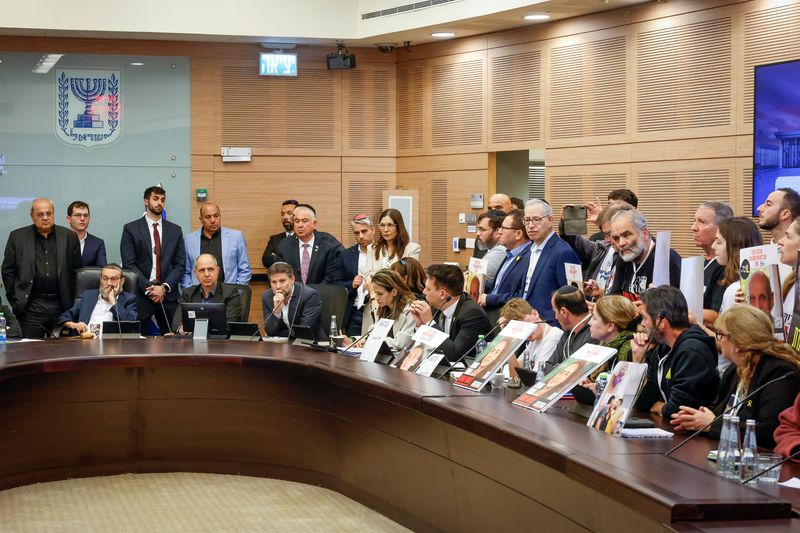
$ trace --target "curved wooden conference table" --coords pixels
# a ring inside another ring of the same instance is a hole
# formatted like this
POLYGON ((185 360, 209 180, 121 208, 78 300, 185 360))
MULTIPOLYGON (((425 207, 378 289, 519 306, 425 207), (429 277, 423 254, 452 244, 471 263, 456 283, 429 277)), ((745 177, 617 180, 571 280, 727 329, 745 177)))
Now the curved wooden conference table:
POLYGON ((283 344, 165 339, 85 341, 63 340, 6 344, 0 358, 0 489, 59 479, 131 472, 195 471, 275 477, 325 486, 340 492, 416 530, 489 531, 512 528, 542 531, 683 531, 716 530, 747 525, 762 531, 800 530, 793 508, 800 509, 800 498, 790 489, 755 490, 717 477, 705 459, 710 443, 703 438, 686 446, 673 458, 662 455, 674 442, 626 440, 589 429, 562 408, 541 415, 512 406, 502 395, 468 393, 446 383, 384 366, 283 344))

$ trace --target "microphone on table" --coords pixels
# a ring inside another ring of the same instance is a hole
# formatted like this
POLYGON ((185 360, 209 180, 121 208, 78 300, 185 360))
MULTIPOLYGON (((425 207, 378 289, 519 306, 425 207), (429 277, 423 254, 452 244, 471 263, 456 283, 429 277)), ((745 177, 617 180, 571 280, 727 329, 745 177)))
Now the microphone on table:
MULTIPOLYGON (((117 308, 116 319, 118 326, 118 331, 119 339, 122 339, 122 333, 121 322, 119 316, 119 311, 120 309, 118 304, 119 302, 118 295, 114 295, 114 303, 112 306, 112 310, 114 306, 115 307, 117 308)), ((102 323, 101 325, 101 333, 102 331, 102 323)), ((113 315, 113 310, 112 312, 112 317, 113 315)))
POLYGON ((796 375, 796 372, 790 371, 761 385, 747 395, 741 400, 733 405, 725 408, 722 413, 717 416, 710 422, 700 429, 696 431, 679 444, 668 451, 663 455, 668 456, 706 430, 718 420, 730 411, 737 408, 767 386, 791 376, 796 375))
POLYGON ((799 449, 782 460, 766 469, 742 481, 742 484, 746 484, 760 477, 766 473, 772 470, 781 466, 785 463, 799 456, 800 456, 800 449, 799 449))
POLYGON ((163 303, 163 297, 159 302, 159 304, 161 308, 163 316, 164 316, 167 327, 170 334, 173 334, 171 327, 170 322, 167 316, 163 303))
POLYGON ((498 322, 485 336, 484 334, 484 339, 479 339, 467 350, 454 361, 451 364, 449 368, 447 368, 440 372, 436 379, 440 379, 446 375, 449 370, 452 370, 453 367, 464 359, 468 355, 472 352, 481 340, 483 340, 499 327, 501 326, 498 322))

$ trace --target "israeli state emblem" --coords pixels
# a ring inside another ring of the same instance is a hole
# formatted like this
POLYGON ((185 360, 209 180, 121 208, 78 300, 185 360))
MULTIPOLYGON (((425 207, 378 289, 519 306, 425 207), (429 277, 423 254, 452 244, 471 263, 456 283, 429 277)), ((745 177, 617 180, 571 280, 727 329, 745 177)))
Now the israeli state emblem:
POLYGON ((87 151, 96 147, 110 145, 120 139, 122 132, 121 111, 121 71, 102 69, 55 69, 55 128, 57 137, 65 144, 84 147, 87 151))

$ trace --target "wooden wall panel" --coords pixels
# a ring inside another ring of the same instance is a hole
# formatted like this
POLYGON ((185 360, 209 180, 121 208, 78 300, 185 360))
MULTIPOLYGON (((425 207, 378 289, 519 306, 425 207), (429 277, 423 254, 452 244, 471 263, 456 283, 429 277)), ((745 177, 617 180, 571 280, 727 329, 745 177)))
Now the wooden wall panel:
POLYGON ((602 39, 554 46, 550 51, 550 80, 548 100, 549 120, 548 141, 603 136, 625 136, 627 121, 627 48, 625 35, 618 35, 602 39))
MULTIPOLYGON (((630 165, 623 164, 615 165, 596 165, 589 167, 578 166, 572 167, 546 167, 546 197, 553 208, 554 222, 557 226, 560 219, 560 214, 563 207, 568 204, 582 204, 599 197, 605 206, 607 193, 613 189, 630 187, 630 165)), ((597 228, 590 224, 589 230, 592 234, 597 228)))
POLYGON ((215 123, 214 88, 215 84, 214 77, 214 61, 210 58, 193 58, 191 62, 191 149, 193 154, 210 154, 219 149, 215 144, 214 127, 215 123))
POLYGON ((395 185, 395 175, 391 173, 342 173, 342 218, 341 222, 343 235, 342 243, 346 248, 356 243, 351 230, 350 220, 357 214, 366 214, 370 216, 375 227, 379 222, 379 216, 383 209, 383 191, 393 189, 395 185))
POLYGON ((542 119, 543 85, 541 81, 543 73, 543 51, 541 45, 526 45, 521 47, 509 47, 490 51, 488 78, 489 89, 488 116, 490 150, 507 150, 522 146, 527 147, 542 138, 542 119))
POLYGON ((394 65, 384 63, 364 65, 355 70, 342 72, 342 89, 344 100, 344 113, 342 125, 343 133, 343 155, 381 155, 394 154, 396 147, 396 82, 394 65))
POLYGON ((416 62, 399 64, 397 68, 397 83, 398 137, 397 144, 399 153, 406 154, 423 153, 424 145, 424 122, 425 96, 427 92, 425 86, 425 64, 421 60, 416 62))
POLYGON ((715 19, 643 30, 636 33, 636 132, 641 140, 647 140, 646 134, 676 130, 733 126, 733 22, 731 16, 715 19))

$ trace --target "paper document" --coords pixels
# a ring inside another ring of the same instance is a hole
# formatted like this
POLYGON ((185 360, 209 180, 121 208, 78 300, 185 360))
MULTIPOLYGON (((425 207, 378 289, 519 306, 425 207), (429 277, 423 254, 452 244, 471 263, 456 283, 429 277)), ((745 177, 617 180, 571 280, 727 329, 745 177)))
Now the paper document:
POLYGON ((658 428, 624 428, 620 431, 619 435, 624 438, 672 438, 675 434, 658 428))

